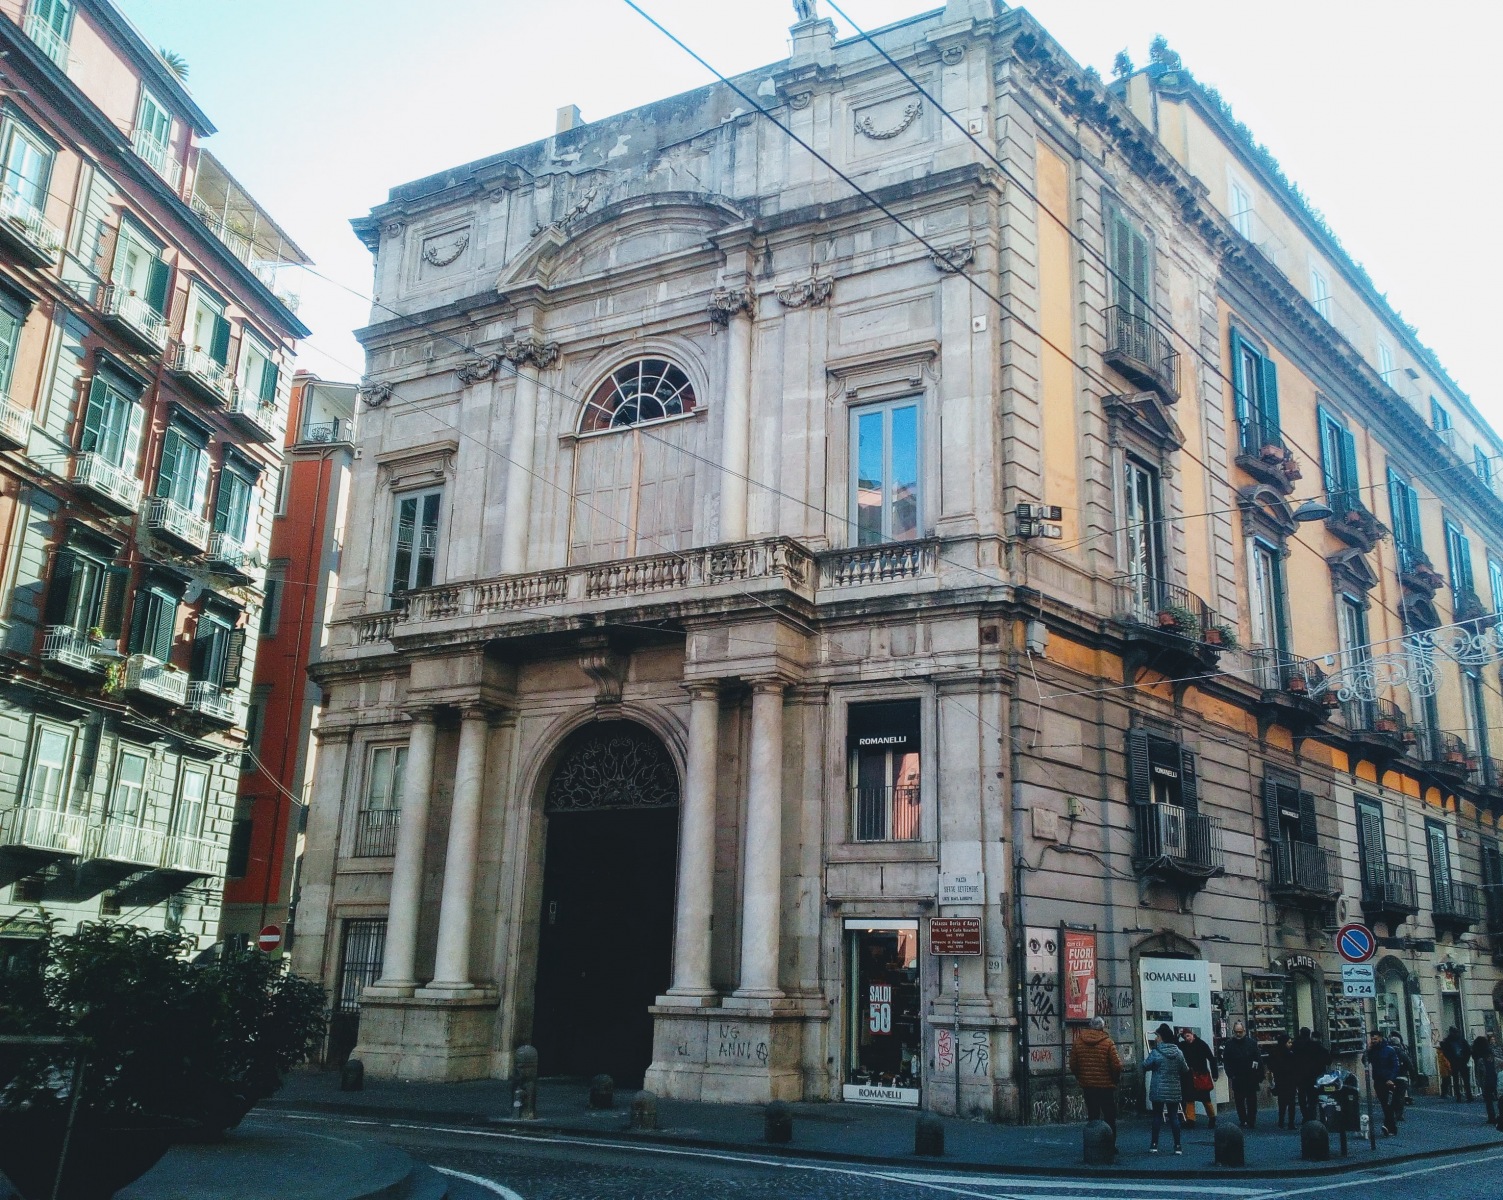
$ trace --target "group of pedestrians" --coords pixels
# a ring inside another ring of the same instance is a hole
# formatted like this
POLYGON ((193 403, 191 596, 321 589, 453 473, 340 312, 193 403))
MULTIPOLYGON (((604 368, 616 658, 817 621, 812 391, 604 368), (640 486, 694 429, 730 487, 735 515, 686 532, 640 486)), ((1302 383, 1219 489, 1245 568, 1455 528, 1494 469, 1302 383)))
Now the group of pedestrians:
MULTIPOLYGON (((1176 1032, 1168 1023, 1158 1025, 1143 1063, 1151 1107, 1150 1153, 1157 1153, 1163 1127, 1171 1129, 1174 1154, 1182 1154, 1182 1132, 1186 1123, 1194 1124, 1196 1105, 1204 1107, 1210 1129, 1216 1126, 1217 1114, 1212 1094, 1221 1070, 1225 1069, 1241 1127, 1256 1128, 1261 1084, 1269 1075, 1277 1107, 1277 1127, 1292 1130, 1319 1117, 1317 1082, 1332 1066, 1333 1054, 1308 1028, 1301 1028, 1293 1040, 1281 1031, 1267 1053, 1239 1020, 1224 1046, 1219 1064, 1212 1048, 1189 1027, 1176 1032)), ((1088 1120, 1105 1122, 1117 1133, 1116 1091, 1124 1068, 1117 1048, 1099 1016, 1076 1034, 1069 1066, 1083 1090, 1088 1120)), ((1444 1094, 1468 1103, 1472 1098, 1472 1072, 1489 1121, 1503 1131, 1498 1102, 1498 1054, 1491 1033, 1467 1042, 1454 1026, 1438 1047, 1444 1094)), ((1383 1111, 1383 1134, 1396 1135, 1406 1107, 1416 1064, 1400 1036, 1373 1031, 1361 1059, 1370 1067, 1374 1091, 1383 1111)))

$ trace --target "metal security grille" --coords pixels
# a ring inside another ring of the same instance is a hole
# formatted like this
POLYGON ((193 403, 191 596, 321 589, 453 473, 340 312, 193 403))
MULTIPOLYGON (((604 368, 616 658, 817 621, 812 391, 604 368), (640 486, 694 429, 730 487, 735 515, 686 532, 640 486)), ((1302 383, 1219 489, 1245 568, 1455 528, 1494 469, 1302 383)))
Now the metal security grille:
POLYGON ((344 921, 342 943, 341 967, 336 995, 336 1011, 343 1013, 358 1013, 362 991, 380 977, 387 922, 383 919, 351 919, 344 921))

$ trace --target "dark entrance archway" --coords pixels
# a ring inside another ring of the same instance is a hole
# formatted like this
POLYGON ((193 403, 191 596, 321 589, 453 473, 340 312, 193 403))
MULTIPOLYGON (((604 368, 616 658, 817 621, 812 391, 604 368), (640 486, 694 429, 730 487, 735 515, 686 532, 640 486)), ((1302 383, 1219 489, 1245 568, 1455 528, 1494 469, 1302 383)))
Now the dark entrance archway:
POLYGON ((645 728, 628 721, 606 721, 580 729, 567 740, 546 792, 547 833, 533 1033, 542 1073, 552 1075, 611 1074, 619 1086, 639 1087, 652 1056, 652 1017, 647 1009, 670 985, 676 861, 679 782, 675 767, 662 743, 645 728))

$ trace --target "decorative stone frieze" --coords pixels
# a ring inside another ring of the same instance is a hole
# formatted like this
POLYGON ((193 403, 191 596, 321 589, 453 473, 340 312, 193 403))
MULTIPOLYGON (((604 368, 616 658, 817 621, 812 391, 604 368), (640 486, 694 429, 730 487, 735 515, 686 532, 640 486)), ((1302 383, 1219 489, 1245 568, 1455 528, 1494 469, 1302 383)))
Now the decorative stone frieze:
POLYGON ((728 327, 732 318, 740 313, 750 318, 755 318, 755 295, 748 289, 717 288, 711 295, 708 307, 708 315, 713 324, 722 328, 728 327))

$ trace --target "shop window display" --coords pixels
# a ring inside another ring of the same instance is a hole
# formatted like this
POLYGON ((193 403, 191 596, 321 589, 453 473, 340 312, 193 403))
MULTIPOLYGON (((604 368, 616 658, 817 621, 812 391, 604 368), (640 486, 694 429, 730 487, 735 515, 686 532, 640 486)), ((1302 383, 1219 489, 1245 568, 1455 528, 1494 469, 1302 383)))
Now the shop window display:
POLYGON ((849 999, 845 1099, 885 1103, 918 1105, 921 1082, 921 1039, 918 937, 917 922, 849 922, 847 928, 849 999))

